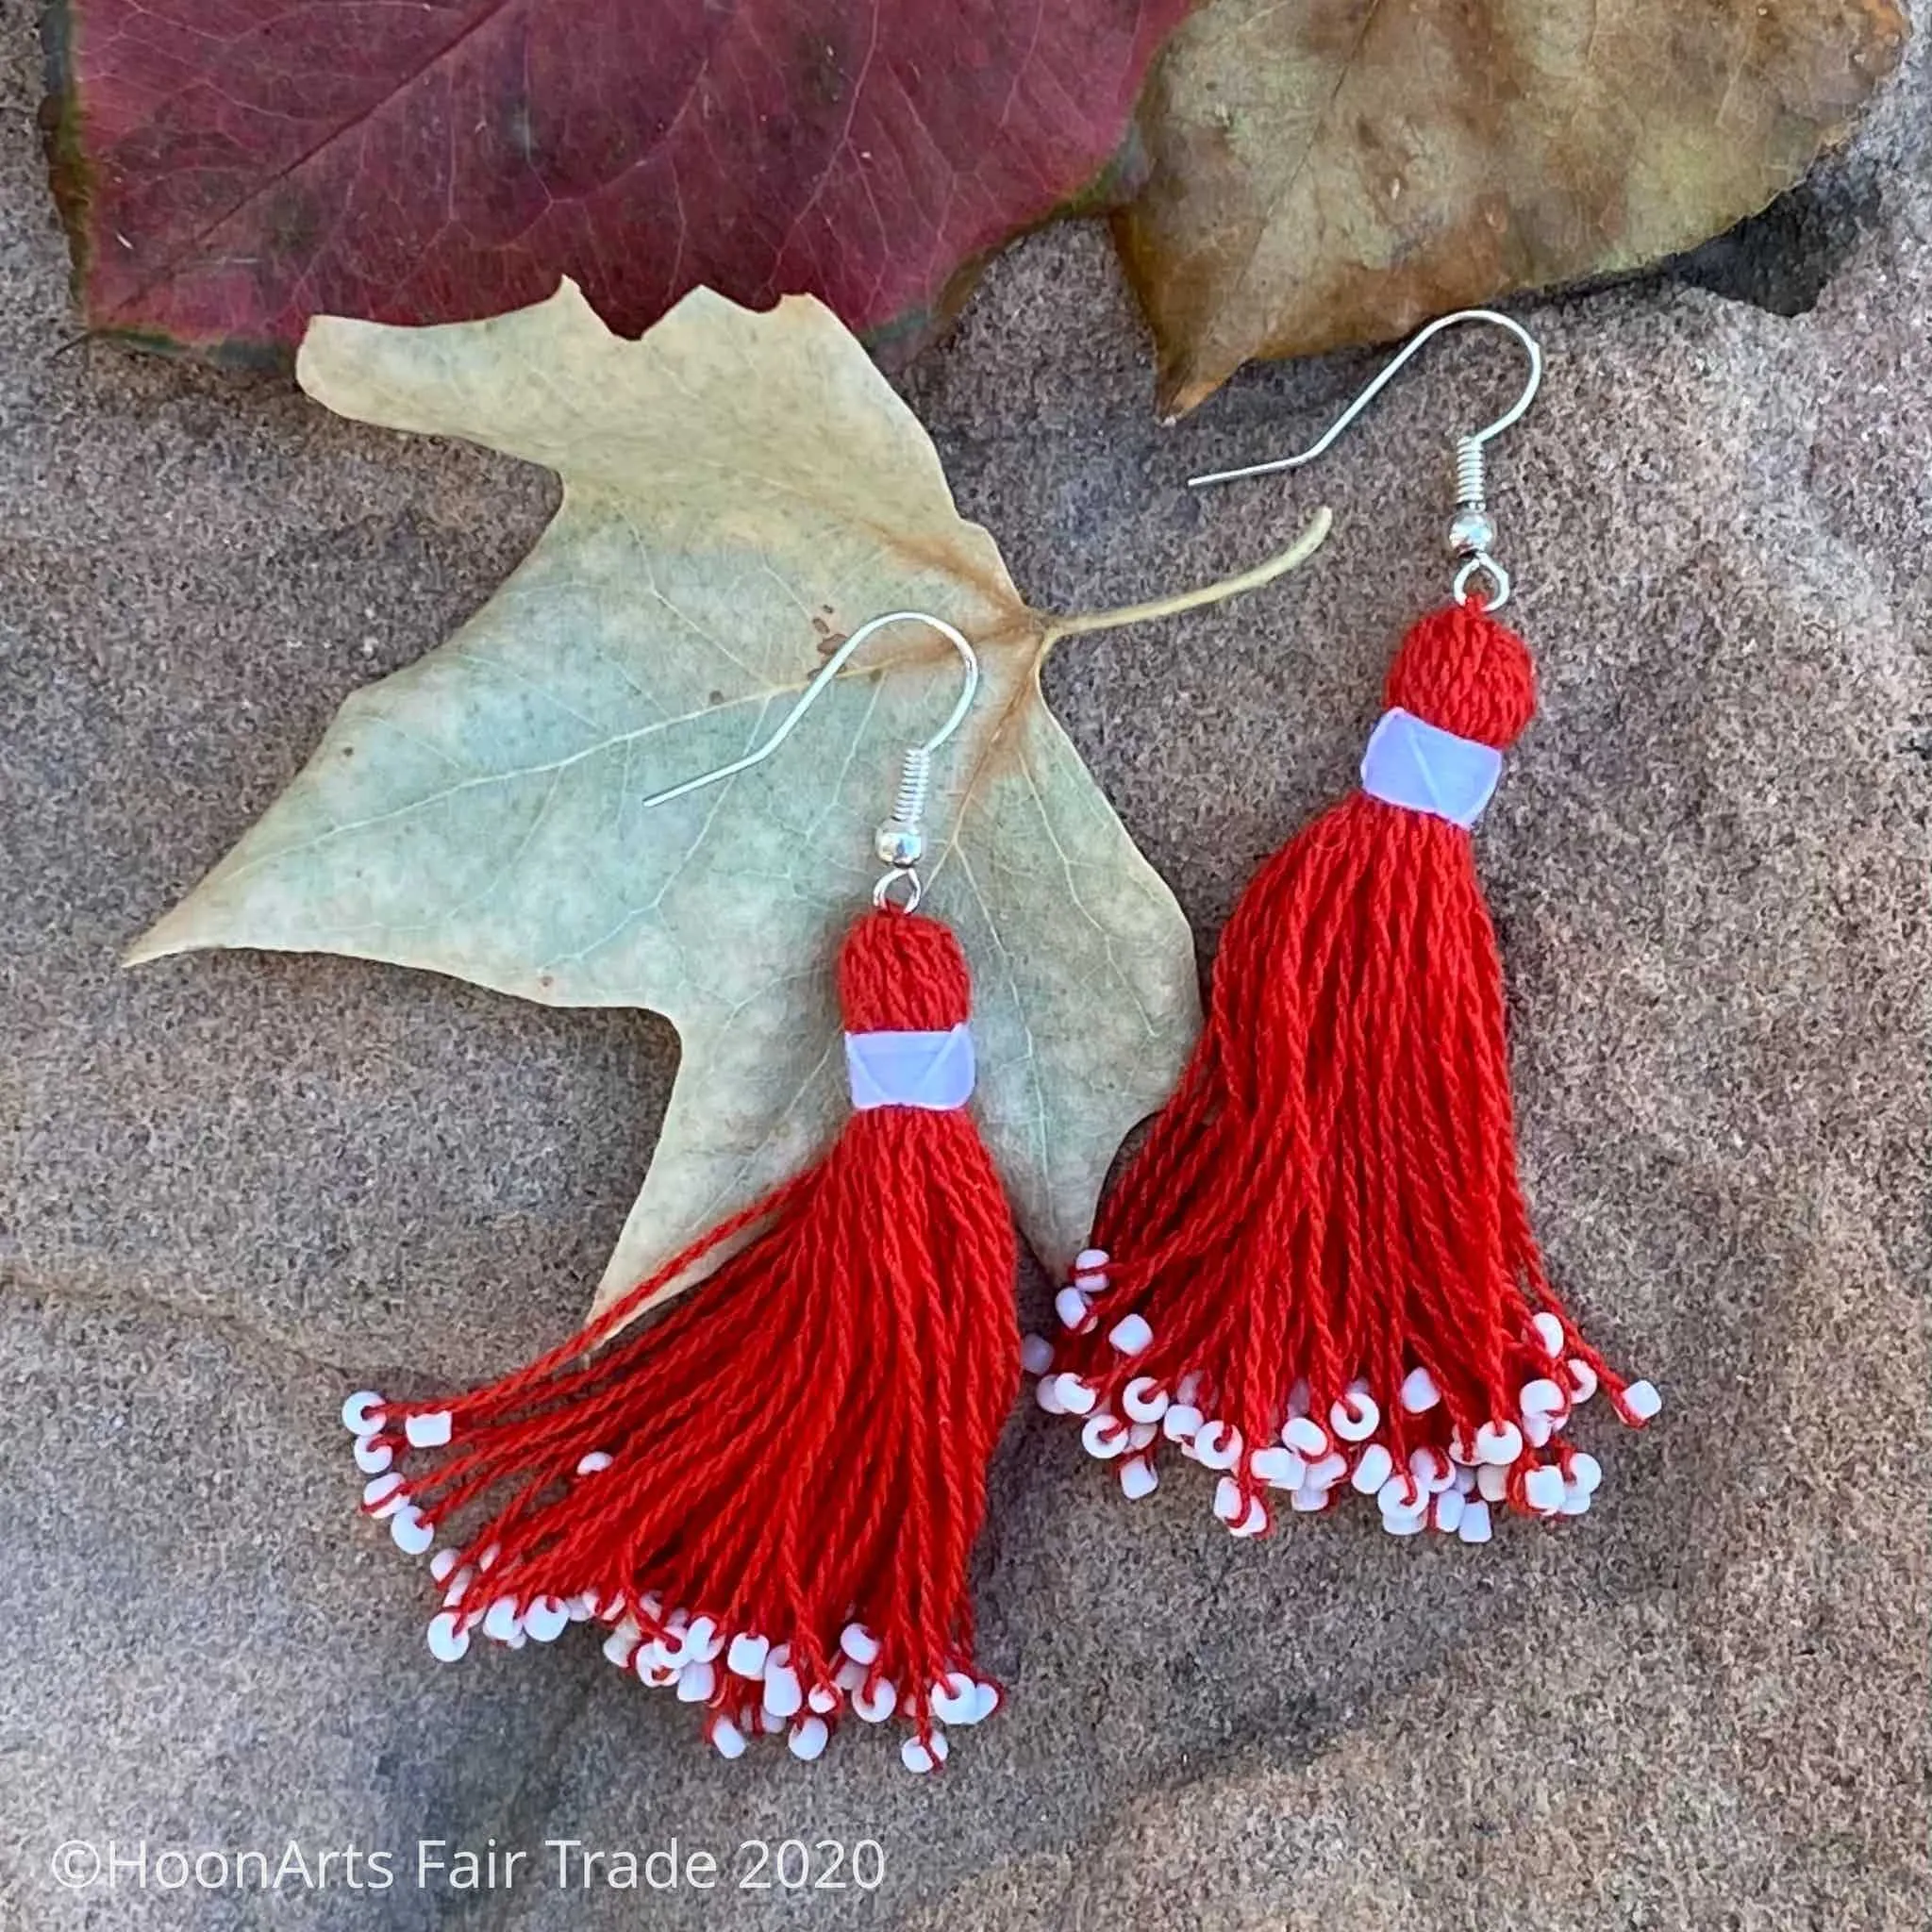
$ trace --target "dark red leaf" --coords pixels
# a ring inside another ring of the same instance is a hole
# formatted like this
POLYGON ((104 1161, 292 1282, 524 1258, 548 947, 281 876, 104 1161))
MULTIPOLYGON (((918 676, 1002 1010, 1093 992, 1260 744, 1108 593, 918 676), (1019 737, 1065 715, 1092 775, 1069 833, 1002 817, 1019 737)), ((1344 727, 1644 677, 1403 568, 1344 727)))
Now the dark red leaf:
POLYGON ((1147 63, 1190 0, 64 0, 49 15, 51 159, 92 325, 235 354, 291 344, 315 311, 411 323, 472 318, 540 299, 568 272, 615 328, 635 333, 698 283, 755 305, 793 291, 819 293, 857 330, 919 332, 943 306, 962 268, 1095 185, 1121 144, 1147 63))

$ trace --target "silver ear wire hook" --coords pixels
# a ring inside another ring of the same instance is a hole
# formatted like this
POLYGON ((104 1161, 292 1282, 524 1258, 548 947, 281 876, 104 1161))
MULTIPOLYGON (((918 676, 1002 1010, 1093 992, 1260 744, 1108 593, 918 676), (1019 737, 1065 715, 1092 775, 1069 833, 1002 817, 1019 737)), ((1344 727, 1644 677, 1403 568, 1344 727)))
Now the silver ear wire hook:
POLYGON ((639 809, 651 809, 733 776, 762 762, 781 746, 823 691, 868 640, 887 625, 908 622, 924 624, 942 635, 960 657, 965 675, 961 690, 949 715, 926 741, 905 751, 891 815, 876 828, 874 853, 890 868, 874 888, 874 905, 884 907, 895 884, 905 884, 904 910, 916 908, 922 890, 915 867, 924 851, 923 816, 929 792, 931 758, 958 729, 975 698, 981 673, 974 648, 958 628, 930 613, 904 610, 876 616, 853 630, 819 669, 775 730, 756 749, 734 760, 639 800, 639 809))
POLYGON ((1187 487, 1193 489, 1291 470, 1309 463, 1331 448, 1421 348, 1442 331, 1468 322, 1494 325, 1513 337, 1526 353, 1528 371, 1524 390, 1510 408, 1480 430, 1459 437, 1455 444, 1457 507, 1447 536, 1450 552, 1459 562, 1452 589, 1458 604, 1466 601, 1471 581, 1479 573, 1489 577, 1491 593, 1484 599, 1485 608, 1498 609, 1511 595, 1510 575, 1489 554, 1497 531, 1486 505, 1486 445, 1524 418, 1540 389, 1543 362, 1539 342, 1519 322, 1495 310, 1474 308, 1453 312, 1429 323, 1407 341, 1314 443, 1295 456, 1191 477, 1187 487))

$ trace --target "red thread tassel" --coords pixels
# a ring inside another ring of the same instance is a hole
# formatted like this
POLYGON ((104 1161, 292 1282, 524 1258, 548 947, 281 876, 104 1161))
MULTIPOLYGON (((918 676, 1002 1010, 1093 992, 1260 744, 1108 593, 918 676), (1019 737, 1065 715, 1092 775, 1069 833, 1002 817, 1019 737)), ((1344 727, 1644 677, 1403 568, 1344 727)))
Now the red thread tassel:
MULTIPOLYGON (((942 1722, 974 1723, 996 1707, 999 1692, 974 1673, 968 1561, 983 1515, 986 1467, 1018 1384, 1015 1232, 997 1174, 965 1108, 876 1104, 855 1113, 822 1161, 702 1238, 561 1347, 500 1382, 452 1401, 394 1407, 367 1392, 345 1404, 370 1513, 386 1517, 403 1548, 420 1552, 458 1515, 481 1524, 432 1566, 447 1593, 428 1635, 437 1656, 460 1656, 475 1630, 517 1647, 593 1617, 612 1625, 606 1653, 641 1679, 706 1707, 708 1735, 729 1757, 757 1730, 786 1732, 797 1757, 816 1757, 841 1710, 910 1724, 901 1754, 924 1771, 946 1754, 942 1722), (654 1319, 626 1326, 665 1285, 750 1230, 705 1281, 654 1319)), ((839 961, 841 1006, 850 1033, 945 1032, 966 1023, 971 985, 957 940, 935 921, 889 908, 860 918, 839 961)))
MULTIPOLYGON (((1486 1542, 1493 1502, 1543 1517, 1584 1513, 1602 1471, 1563 1434, 1573 1408, 1601 1386, 1628 1424, 1657 1412, 1656 1390, 1622 1380, 1584 1339, 1551 1290, 1518 1182, 1501 963, 1468 832, 1457 822, 1359 791, 1331 809, 1262 865, 1236 909, 1221 944, 1207 1026, 1179 1087, 1103 1206, 1093 1242, 1058 1303, 1064 1332, 1055 1348, 1030 1341, 1042 1407, 1083 1415, 1086 1447, 1120 1464, 1129 1496, 1153 1489, 1155 1443, 1164 1438, 1220 1475, 1215 1512, 1239 1535, 1269 1527, 1268 1491, 1287 1491, 1297 1511, 1326 1508, 1348 1486, 1378 1499, 1385 1527, 1399 1535, 1432 1527, 1486 1542)), ((1432 613, 1405 641, 1387 681, 1386 703, 1461 739, 1506 750, 1534 714, 1534 669, 1523 641, 1473 605, 1432 613)))

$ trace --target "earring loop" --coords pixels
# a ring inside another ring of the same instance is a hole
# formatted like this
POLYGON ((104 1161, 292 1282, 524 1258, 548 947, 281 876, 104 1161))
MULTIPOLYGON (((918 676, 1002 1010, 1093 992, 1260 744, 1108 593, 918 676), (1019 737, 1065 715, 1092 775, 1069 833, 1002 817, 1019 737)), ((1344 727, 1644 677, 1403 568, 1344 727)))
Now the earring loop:
POLYGON ((1481 599, 1485 611, 1498 610, 1509 600, 1512 589, 1511 578, 1506 568, 1486 554, 1477 553, 1468 556, 1457 571, 1452 586, 1453 599, 1460 607, 1470 602, 1469 587, 1473 578, 1478 574, 1486 575, 1491 581, 1492 594, 1481 599))

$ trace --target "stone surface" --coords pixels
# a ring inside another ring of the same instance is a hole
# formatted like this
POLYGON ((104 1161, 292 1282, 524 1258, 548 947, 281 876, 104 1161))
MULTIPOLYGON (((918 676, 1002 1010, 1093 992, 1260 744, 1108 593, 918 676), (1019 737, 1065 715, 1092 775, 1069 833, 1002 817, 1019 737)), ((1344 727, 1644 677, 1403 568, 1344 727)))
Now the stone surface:
MULTIPOLYGON (((1384 1539, 1361 1512, 1233 1544, 1188 1469, 1130 1512, 1066 1431, 1027 1409, 1008 1435, 982 1564, 983 1649, 1013 1704, 922 1782, 873 1737, 842 1737, 816 1768, 760 1754, 729 1767, 693 1744, 689 1713, 619 1680, 587 1638, 440 1671, 422 1648, 423 1584, 362 1525, 335 1407, 350 1387, 478 1378, 555 1340, 583 1307, 649 1148, 676 1046, 644 1016, 540 1010, 442 980, 321 958, 199 957, 124 975, 116 952, 224 851, 300 762, 344 691, 423 650, 484 596, 541 527, 553 486, 508 461, 351 427, 271 380, 231 378, 75 341, 30 131, 38 62, 25 0, 0 0, 0 724, 4 880, 0 1379, 9 1404, 0 1540, 0 1923, 28 1926, 779 1925, 808 1907, 776 1890, 572 1898, 547 1883, 542 1840, 733 1852, 744 1839, 875 1837, 887 1885, 811 1898, 824 1926, 1914 1927, 1926 1899, 1926 799, 1932 471, 1932 83, 1919 59, 1841 163, 1861 214, 1811 311, 1788 318, 1662 280, 1525 310, 1552 362, 1539 409, 1496 453, 1495 497, 1545 697, 1480 839, 1509 963, 1525 1169, 1554 1268, 1593 1329, 1672 1403, 1641 1439, 1590 1421, 1609 1478, 1596 1512, 1555 1536, 1510 1525, 1483 1554, 1384 1539), (380 1896, 331 1884, 278 1908, 237 1892, 57 1887, 56 1846, 108 1839, 186 1849, 388 1848, 398 1877, 380 1896), (535 1850, 516 1887, 469 1901, 413 1884, 416 1840, 535 1850)), ((1108 604, 1238 568, 1329 501, 1339 530, 1309 572, 1240 607, 1066 648, 1051 669, 1055 704, 1208 940, 1256 858, 1348 780, 1394 633, 1439 591, 1446 439, 1513 379, 1498 350, 1452 337, 1325 463, 1297 478, 1190 498, 1189 471, 1286 448, 1354 388, 1362 359, 1252 371, 1176 433, 1150 420, 1148 353, 1097 234, 1041 236, 995 269, 954 341, 908 381, 962 494, 1039 604, 1108 604)))

